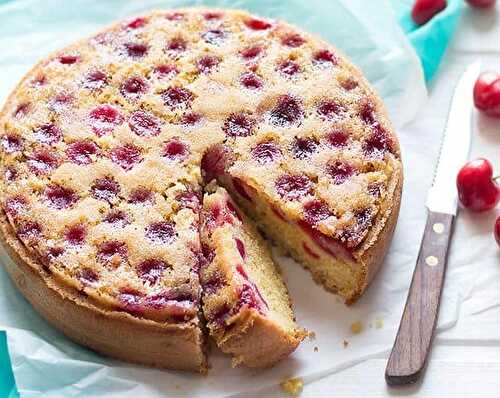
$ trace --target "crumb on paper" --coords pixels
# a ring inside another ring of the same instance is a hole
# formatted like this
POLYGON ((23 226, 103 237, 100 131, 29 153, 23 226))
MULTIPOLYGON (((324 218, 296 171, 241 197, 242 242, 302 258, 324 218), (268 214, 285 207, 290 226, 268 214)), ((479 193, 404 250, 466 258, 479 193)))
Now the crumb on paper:
POLYGON ((282 390, 291 397, 295 398, 299 396, 302 392, 304 383, 302 379, 297 377, 298 378, 290 378, 283 381, 280 384, 282 390))
POLYGON ((383 328, 384 324, 384 320, 381 318, 376 318, 374 324, 375 322, 375 327, 376 329, 380 329, 383 328))
POLYGON ((357 321, 353 323, 352 323, 350 327, 352 334, 357 334, 361 333, 363 329, 363 325, 362 325, 361 321, 357 321))
POLYGON ((314 348, 314 352, 318 352, 319 350, 319 349, 316 345, 314 348))
POLYGON ((343 342, 343 347, 346 348, 347 348, 348 344, 349 346, 349 341, 348 341, 344 339, 343 342))

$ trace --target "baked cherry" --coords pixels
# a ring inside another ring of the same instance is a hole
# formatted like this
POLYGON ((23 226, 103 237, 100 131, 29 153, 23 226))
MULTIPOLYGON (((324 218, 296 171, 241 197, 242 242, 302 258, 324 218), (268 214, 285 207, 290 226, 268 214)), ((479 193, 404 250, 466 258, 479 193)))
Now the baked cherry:
POLYGON ((272 141, 267 141, 260 143, 251 150, 251 154, 254 159, 260 164, 264 164, 272 162, 278 158, 282 155, 281 151, 277 145, 277 144, 272 141))
POLYGON ((342 184, 355 174, 355 168, 348 163, 341 161, 336 161, 331 163, 327 166, 327 172, 331 177, 335 185, 339 185, 342 184))
POLYGON ((66 55, 63 55, 59 56, 59 62, 62 64, 66 65, 70 65, 76 63, 81 58, 77 55, 70 54, 66 55))
POLYGON ((252 135, 255 124, 255 121, 245 114, 243 113, 236 113, 229 116, 226 120, 223 126, 223 130, 227 136, 234 137, 246 137, 252 135))
POLYGON ((168 87, 161 95, 161 96, 165 104, 166 105, 173 109, 178 108, 184 106, 188 106, 194 98, 193 93, 187 89, 180 87, 168 87))
POLYGON ((473 93, 475 106, 481 111, 485 113, 486 115, 494 117, 500 117, 500 73, 490 71, 480 74, 475 84, 473 93))
POLYGON ((200 211, 201 206, 201 202, 200 193, 189 189, 176 195, 176 200, 178 201, 181 208, 188 208, 196 212, 200 211))
POLYGON ((139 136, 148 137, 156 136, 160 134, 161 130, 161 124, 160 120, 150 113, 142 110, 135 111, 130 117, 128 124, 132 131, 139 136))
POLYGON ((99 274, 94 270, 90 268, 86 267, 84 267, 77 272, 76 277, 80 281, 85 284, 92 284, 98 281, 99 279, 99 274))
POLYGON ((73 190, 59 185, 52 184, 47 186, 44 192, 44 195, 52 207, 59 209, 63 209, 71 207, 79 198, 73 190))
POLYGON ((262 87, 263 83, 259 76, 252 72, 247 72, 243 74, 242 74, 240 78, 241 85, 248 89, 258 89, 262 87))
POLYGON ((334 54, 330 51, 325 49, 326 50, 320 50, 314 53, 313 58, 313 63, 317 65, 326 65, 328 64, 337 65, 338 61, 334 54))
POLYGON ((27 240, 33 240, 39 238, 42 234, 42 226, 37 222, 28 221, 20 226, 17 232, 19 237, 22 239, 27 240))
POLYGON ((114 148, 110 151, 109 155, 111 160, 122 168, 123 170, 128 171, 132 169, 135 165, 143 160, 139 148, 135 147, 136 146, 130 144, 126 144, 126 145, 114 148))
POLYGON ((225 32, 219 29, 212 29, 205 32, 201 35, 204 41, 210 44, 217 45, 221 43, 225 38, 226 35, 225 32))
POLYGON ((128 202, 134 204, 148 204, 154 203, 154 196, 153 192, 149 189, 143 187, 139 187, 132 191, 129 198, 128 202))
POLYGON ((152 241, 157 243, 168 244, 172 243, 176 238, 177 234, 176 233, 174 224, 171 222, 163 221, 161 222, 157 222, 152 224, 147 227, 145 233, 146 237, 152 241))
POLYGON ((162 64, 156 66, 153 71, 155 75, 159 78, 164 78, 172 76, 178 73, 179 73, 179 71, 175 65, 166 64, 162 64))
POLYGON ((46 149, 40 149, 32 153, 28 158, 27 163, 29 168, 36 174, 47 174, 59 166, 60 160, 58 156, 52 152, 46 149))
POLYGON ((138 316, 142 315, 144 311, 143 300, 143 293, 142 293, 135 289, 126 287, 121 289, 118 297, 120 304, 119 308, 131 314, 138 316))
POLYGON ((126 214, 122 211, 116 210, 112 210, 114 211, 109 212, 103 220, 103 222, 110 224, 114 227, 119 228, 123 228, 127 225, 131 223, 130 222, 126 214))
POLYGON ((250 47, 246 48, 240 52, 240 55, 246 60, 250 60, 255 58, 262 53, 263 49, 263 47, 259 45, 255 45, 250 47))
POLYGON ((252 193, 254 190, 245 182, 241 179, 233 176, 232 180, 233 186, 236 192, 241 196, 247 200, 251 202, 253 201, 252 198, 252 193))
POLYGON ((203 180, 207 183, 216 178, 224 174, 225 171, 231 160, 232 155, 230 150, 227 146, 221 145, 217 145, 208 149, 204 154, 201 160, 201 169, 203 180))
POLYGON ((188 127, 196 126, 197 125, 201 123, 203 119, 203 117, 200 113, 190 112, 185 114, 181 117, 180 122, 183 126, 188 127))
POLYGON ((12 153, 21 151, 23 148, 23 143, 21 138, 19 135, 12 133, 8 133, 2 137, 2 145, 6 153, 12 153))
POLYGON ((332 147, 336 148, 340 148, 346 146, 348 141, 348 136, 344 131, 340 130, 333 130, 325 136, 326 142, 326 143, 332 147))
POLYGON ((81 141, 76 141, 68 145, 66 152, 69 159, 74 163, 80 165, 87 165, 93 162, 92 156, 97 154, 99 150, 98 146, 92 141, 88 140, 79 140, 81 141))
POLYGON ((111 132, 115 127, 123 122, 123 118, 118 109, 111 105, 107 104, 103 104, 96 107, 90 111, 89 115, 91 122, 92 128, 95 134, 99 136, 102 136, 111 132))
POLYGON ((177 55, 185 51, 187 47, 187 41, 180 37, 175 37, 168 43, 166 49, 170 54, 177 55))
POLYGON ((86 227, 82 224, 77 224, 72 226, 66 231, 65 236, 66 241, 70 244, 76 246, 80 246, 84 243, 87 233, 86 227))
POLYGON ((296 62, 292 60, 288 59, 285 60, 278 64, 277 69, 280 72, 285 75, 289 77, 296 75, 300 70, 300 65, 296 62))
POLYGON ((132 58, 140 58, 146 55, 148 51, 148 46, 142 43, 126 43, 125 45, 125 49, 128 56, 132 58))
POLYGON ((256 18, 251 18, 245 21, 245 25, 249 28, 253 30, 266 30, 272 27, 271 23, 265 20, 256 18))
POLYGON ((148 90, 148 85, 142 77, 138 76, 134 76, 125 80, 122 84, 120 88, 121 94, 127 98, 132 99, 137 99, 148 90))
POLYGON ((157 259, 147 259, 138 265, 137 269, 137 273, 140 278, 152 284, 154 284, 162 277, 165 270, 169 268, 168 264, 161 260, 157 259))
POLYGON ((118 195, 120 191, 120 187, 118 183, 114 179, 108 177, 95 180, 91 188, 91 193, 94 198, 100 200, 111 202, 118 195))
POLYGON ((5 203, 4 208, 5 211, 9 216, 14 217, 25 211, 27 206, 28 206, 28 203, 24 197, 20 196, 15 196, 7 199, 5 203))
POLYGON ((411 15, 414 22, 418 25, 422 25, 426 23, 431 19, 437 14, 447 7, 447 0, 416 0, 413 6, 411 15))
POLYGON ((133 29, 137 29, 146 25, 147 21, 144 17, 137 17, 133 19, 125 26, 128 28, 133 29))
POLYGON ((279 195, 285 199, 293 201, 299 200, 305 196, 311 194, 313 190, 313 186, 312 182, 309 177, 301 174, 284 174, 277 179, 275 183, 276 189, 279 195))
POLYGON ((28 103, 22 103, 17 106, 13 113, 15 118, 18 119, 22 118, 26 116, 30 110, 30 104, 28 103))
POLYGON ((305 43, 305 39, 303 37, 296 33, 291 33, 282 37, 281 42, 283 45, 294 48, 300 47, 301 45, 305 43))
POLYGON ((6 167, 4 175, 5 176, 5 180, 9 182, 12 182, 16 180, 18 176, 18 172, 14 167, 10 166, 6 167))
POLYGON ((298 100, 293 97, 289 95, 283 95, 279 97, 276 106, 270 111, 270 120, 272 124, 280 126, 285 126, 293 124, 297 124, 302 118, 304 113, 302 109, 301 105, 298 100))
POLYGON ((388 151, 392 153, 393 147, 393 143, 392 139, 385 130, 379 125, 375 123, 371 136, 367 138, 363 145, 364 151, 369 155, 375 156, 379 156, 388 151))
POLYGON ((88 89, 93 90, 97 90, 102 88, 107 84, 108 80, 107 75, 103 72, 99 70, 93 70, 95 71, 90 71, 86 76, 83 83, 83 86, 88 89))
POLYGON ((208 74, 212 72, 216 69, 220 62, 220 60, 218 57, 210 55, 206 55, 196 60, 196 65, 198 72, 206 74, 208 74))
POLYGON ((359 84, 354 78, 350 77, 343 79, 340 82, 341 87, 347 91, 350 91, 356 88, 359 84))
POLYGON ((35 129, 33 133, 34 138, 39 142, 43 144, 51 145, 59 141, 62 137, 62 133, 60 129, 56 125, 52 123, 47 123, 49 124, 44 124, 35 129))
POLYGON ((178 138, 171 138, 165 145, 163 153, 163 156, 170 160, 175 161, 179 161, 185 159, 189 153, 187 145, 178 138))
POLYGON ((246 256, 246 251, 245 246, 242 240, 238 238, 235 238, 235 241, 237 249, 242 259, 245 260, 246 256))
POLYGON ((492 7, 496 2, 496 0, 466 0, 468 4, 474 7, 479 8, 485 8, 492 7))
POLYGON ((221 12, 213 11, 208 11, 210 12, 205 12, 203 15, 204 19, 208 21, 214 20, 218 20, 222 18, 223 14, 221 12))
POLYGON ((307 202, 304 206, 304 218, 309 224, 314 225, 323 220, 329 218, 332 214, 328 206, 325 202, 318 200, 314 200, 307 202))
POLYGON ((314 138, 306 137, 296 137, 291 147, 291 151, 294 158, 299 159, 306 159, 310 157, 317 149, 318 145, 318 141, 314 138))
POLYGON ((49 102, 49 109, 57 113, 60 113, 64 111, 69 109, 72 102, 73 102, 74 98, 72 95, 64 92, 62 92, 58 94, 49 102))
POLYGON ((331 100, 327 100, 322 102, 318 105, 317 110, 318 114, 323 118, 328 120, 332 120, 342 115, 342 113, 346 112, 346 108, 342 105, 335 101, 331 100))
POLYGON ((183 20, 184 18, 184 14, 180 12, 173 12, 166 15, 165 18, 171 21, 176 21, 183 20))
POLYGON ((500 247, 500 215, 496 220, 494 228, 494 235, 497 242, 500 247))
POLYGON ((467 163, 459 172, 456 180, 459 198, 463 206, 474 211, 484 211, 489 210, 495 207, 500 199, 500 186, 493 177, 493 168, 491 164, 487 159, 479 158, 467 163))
POLYGON ((116 241, 105 241, 99 245, 97 252, 97 259, 101 262, 108 265, 115 267, 119 266, 121 263, 127 259, 127 247, 124 242, 116 241))

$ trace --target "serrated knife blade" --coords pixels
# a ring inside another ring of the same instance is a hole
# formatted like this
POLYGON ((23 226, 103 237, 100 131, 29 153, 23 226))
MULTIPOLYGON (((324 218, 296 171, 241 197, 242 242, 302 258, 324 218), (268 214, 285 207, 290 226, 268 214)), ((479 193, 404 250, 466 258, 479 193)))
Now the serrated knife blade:
POLYGON ((480 62, 478 61, 466 68, 458 82, 453 94, 438 161, 435 172, 434 182, 428 193, 426 204, 430 211, 456 215, 458 196, 456 186, 456 177, 460 168, 464 165, 468 158, 470 149, 472 128, 473 88, 480 69, 480 62))
POLYGON ((385 377, 388 384, 393 385, 415 383, 423 373, 431 347, 436 327, 447 262, 447 257, 457 205, 458 196, 455 182, 457 173, 468 157, 471 139, 471 126, 474 84, 479 72, 480 64, 477 62, 468 67, 459 80, 453 94, 434 180, 427 199, 428 215, 413 276, 398 332, 387 365, 385 377))

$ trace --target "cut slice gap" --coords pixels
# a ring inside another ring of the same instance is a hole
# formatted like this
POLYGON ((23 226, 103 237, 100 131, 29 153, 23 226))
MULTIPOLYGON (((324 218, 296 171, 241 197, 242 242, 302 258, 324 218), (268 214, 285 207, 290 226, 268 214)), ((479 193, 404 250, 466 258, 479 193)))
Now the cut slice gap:
POLYGON ((262 367, 271 366, 294 351, 298 345, 307 335, 306 331, 298 327, 295 321, 288 294, 278 269, 272 259, 269 248, 252 223, 235 204, 223 188, 213 186, 209 186, 203 200, 203 209, 201 215, 201 238, 207 262, 200 272, 200 278, 203 289, 202 308, 206 318, 209 332, 221 351, 233 355, 233 365, 243 364, 250 367, 262 367))

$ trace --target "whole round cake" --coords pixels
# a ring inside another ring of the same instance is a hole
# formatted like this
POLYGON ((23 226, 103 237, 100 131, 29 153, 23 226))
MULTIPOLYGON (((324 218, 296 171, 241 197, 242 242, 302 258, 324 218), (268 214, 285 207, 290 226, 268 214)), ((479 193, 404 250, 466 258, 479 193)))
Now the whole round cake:
POLYGON ((233 356, 233 362, 255 367, 270 366, 293 351, 308 333, 296 325, 285 285, 259 231, 310 270, 315 280, 350 303, 360 296, 374 276, 388 248, 398 215, 402 183, 402 167, 398 142, 382 104, 361 73, 329 44, 280 21, 258 18, 238 10, 182 9, 154 12, 119 23, 94 36, 63 49, 38 63, 17 86, 0 114, 2 238, 14 262, 4 264, 14 281, 33 306, 49 321, 74 340, 104 354, 129 361, 173 369, 206 370, 205 335, 210 334, 220 348, 233 356))

